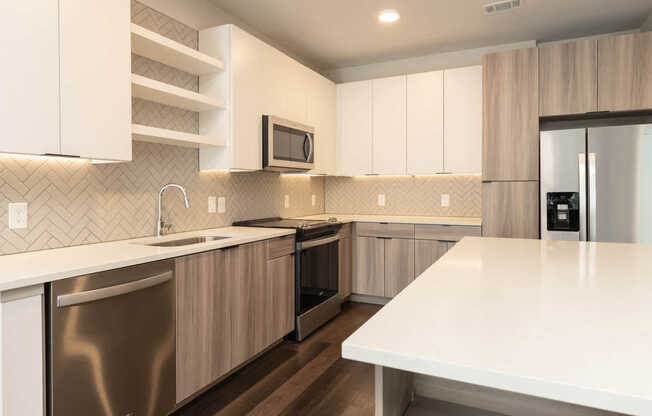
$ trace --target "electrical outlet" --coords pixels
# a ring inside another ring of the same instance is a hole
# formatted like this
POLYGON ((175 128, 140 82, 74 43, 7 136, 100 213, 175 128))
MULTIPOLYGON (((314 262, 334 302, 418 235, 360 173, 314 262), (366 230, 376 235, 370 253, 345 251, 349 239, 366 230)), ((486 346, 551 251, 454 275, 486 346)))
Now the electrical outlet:
POLYGON ((385 198, 385 194, 378 194, 378 206, 385 206, 386 202, 385 198))
POLYGON ((218 213, 225 213, 226 211, 226 201, 225 197, 219 197, 217 202, 218 202, 217 206, 218 210, 218 213))
POLYGON ((441 206, 444 207, 449 207, 450 205, 450 195, 448 194, 442 194, 441 197, 441 206))
POLYGON ((285 209, 290 208, 290 199, 289 195, 284 195, 284 207, 287 208, 285 209))
POLYGON ((216 211, 217 198, 214 196, 209 196, 208 199, 208 213, 215 213, 216 211))
POLYGON ((28 220, 28 210, 27 203, 8 203, 8 225, 10 229, 22 229, 27 228, 28 220))
POLYGON ((312 194, 311 201, 311 203, 313 207, 316 206, 316 195, 314 194, 312 194))

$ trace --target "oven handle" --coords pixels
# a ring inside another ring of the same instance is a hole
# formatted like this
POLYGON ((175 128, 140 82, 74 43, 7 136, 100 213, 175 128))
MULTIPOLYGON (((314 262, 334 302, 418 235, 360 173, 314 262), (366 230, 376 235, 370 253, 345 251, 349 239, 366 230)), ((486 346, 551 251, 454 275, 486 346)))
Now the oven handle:
POLYGON ((335 235, 335 236, 302 242, 297 243, 297 252, 302 250, 319 246, 324 245, 340 240, 340 235, 335 235))

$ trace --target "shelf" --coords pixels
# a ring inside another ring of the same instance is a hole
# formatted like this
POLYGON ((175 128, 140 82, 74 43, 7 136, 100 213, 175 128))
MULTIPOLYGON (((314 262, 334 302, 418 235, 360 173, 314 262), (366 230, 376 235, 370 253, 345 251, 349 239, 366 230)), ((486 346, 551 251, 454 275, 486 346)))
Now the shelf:
POLYGON ((158 34, 154 32, 132 23, 131 26, 131 44, 132 52, 136 54, 195 75, 203 75, 223 70, 225 67, 223 62, 158 34))
POLYGON ((132 134, 135 141, 143 141, 197 148, 204 145, 209 146, 225 146, 225 140, 211 137, 182 132, 166 129, 153 127, 137 124, 132 124, 132 134))
POLYGON ((219 109, 225 109, 224 102, 188 90, 138 75, 132 73, 132 95, 135 97, 175 107, 197 112, 219 109))

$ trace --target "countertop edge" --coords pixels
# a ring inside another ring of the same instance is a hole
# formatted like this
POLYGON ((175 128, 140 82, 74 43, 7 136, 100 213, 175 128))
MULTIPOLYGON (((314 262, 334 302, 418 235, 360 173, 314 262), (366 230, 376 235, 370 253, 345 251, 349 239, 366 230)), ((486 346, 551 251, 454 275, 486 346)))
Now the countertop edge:
MULTIPOLYGON (((66 267, 60 270, 33 273, 27 272, 22 275, 10 280, 0 280, 0 292, 53 282, 58 280, 116 269, 152 262, 166 260, 189 255, 231 247, 233 246, 272 239, 295 234, 295 229, 277 229, 267 228, 260 231, 261 235, 240 237, 236 236, 222 240, 185 246, 162 248, 152 247, 152 251, 159 250, 150 254, 140 254, 127 258, 119 256, 114 260, 106 261, 99 261, 93 264, 82 265, 78 267, 66 267)), ((98 251, 121 247, 137 246, 144 247, 137 242, 152 239, 156 237, 145 237, 141 238, 75 246, 46 250, 13 254, 0 257, 0 264, 4 261, 11 261, 24 262, 28 260, 45 260, 45 257, 62 255, 66 251, 70 251, 70 255, 77 251, 97 249, 98 251)), ((220 232, 220 228, 179 233, 167 235, 163 238, 172 239, 175 235, 178 237, 197 234, 215 234, 220 232)), ((233 233, 233 227, 223 227, 224 230, 230 229, 233 233)), ((248 234, 255 229, 247 227, 248 234)))
POLYGON ((362 222, 366 223, 381 222, 404 224, 429 225, 440 225, 461 226, 482 227, 482 219, 478 217, 446 217, 412 216, 389 215, 363 214, 344 214, 326 213, 314 215, 295 217, 301 219, 326 219, 329 217, 335 217, 342 223, 362 222))

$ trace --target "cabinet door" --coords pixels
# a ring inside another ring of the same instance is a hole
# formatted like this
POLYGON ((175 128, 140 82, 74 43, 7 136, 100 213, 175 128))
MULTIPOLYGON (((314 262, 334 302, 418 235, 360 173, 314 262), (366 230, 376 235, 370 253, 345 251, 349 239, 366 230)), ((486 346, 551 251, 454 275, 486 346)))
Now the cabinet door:
POLYGON ((484 90, 483 105, 483 159, 482 164, 483 180, 538 180, 539 168, 538 61, 538 49, 532 48, 487 55, 483 57, 483 86, 484 90))
POLYGON ((339 294, 340 298, 345 298, 351 295, 352 287, 352 242, 351 238, 344 238, 339 241, 339 294))
POLYGON ((602 111, 619 111, 652 109, 652 32, 645 32, 618 36, 606 37, 598 40, 598 92, 599 96, 598 109, 602 111))
POLYGON ((372 165, 374 174, 402 175, 406 173, 406 76, 398 76, 373 80, 373 103, 372 107, 373 121, 373 143, 372 147, 373 157, 372 165))
POLYGON ((431 240, 415 240, 415 277, 417 277, 438 260, 448 249, 448 243, 443 241, 431 240))
POLYGON ((231 353, 231 307, 234 278, 233 250, 217 250, 176 259, 175 276, 176 285, 177 315, 176 357, 177 401, 178 403, 226 373, 232 368, 231 353))
POLYGON ((104 0, 100 2, 81 0, 59 0, 60 25, 61 147, 61 153, 89 158, 126 161, 131 160, 132 145, 131 124, 131 81, 130 0, 104 0))
POLYGON ((370 237, 356 237, 354 258, 355 260, 355 270, 352 288, 353 293, 374 296, 384 296, 385 268, 385 240, 380 238, 370 237))
POLYGON ((0 50, 0 59, 3 63, 2 76, 0 80, 0 93, 3 105, 0 111, 3 131, 0 141, 0 152, 32 154, 59 153, 59 43, 58 0, 22 0, 17 2, 2 1, 0 5, 0 34, 3 44, 0 50))
POLYGON ((1 376, 3 381, 1 391, 3 401, 2 406, 2 415, 36 416, 44 415, 45 381, 45 346, 46 340, 44 334, 43 285, 33 287, 17 289, 1 293, 0 315, 1 319, 1 376))
POLYGON ((539 87, 540 101, 539 109, 541 116, 549 116, 575 114, 597 111, 597 40, 583 40, 579 41, 548 45, 540 48, 539 67, 540 89, 539 87))
POLYGON ((336 144, 336 88, 333 82, 316 73, 311 73, 312 80, 308 100, 308 120, 307 124, 315 128, 315 169, 309 172, 315 174, 327 174, 332 175, 336 173, 336 163, 335 158, 336 144))
POLYGON ((372 98, 371 81, 361 81, 337 85, 337 170, 339 175, 344 176, 366 175, 372 173, 372 98))
POLYGON ((266 246, 264 242, 241 245, 233 249, 235 258, 235 272, 233 280, 234 288, 232 295, 232 366, 236 367, 251 358, 266 347, 265 330, 266 319, 265 314, 265 292, 268 288, 266 282, 266 246))
POLYGON ((440 173, 444 171, 444 97, 443 71, 407 75, 407 174, 425 174, 440 173))
POLYGON ((539 238, 539 182, 499 182, 483 183, 483 222, 482 227, 484 237, 492 237, 530 238, 534 239, 539 238))
POLYGON ((265 315, 266 323, 263 328, 265 332, 265 344, 264 348, 272 344, 294 330, 295 324, 295 307, 294 255, 289 255, 267 261, 267 269, 265 299, 265 315))
POLYGON ((385 297, 394 297, 412 282, 414 278, 415 241, 412 239, 393 239, 385 239, 385 297))
POLYGON ((482 66, 478 65, 444 71, 444 171, 451 173, 482 173, 482 66))

